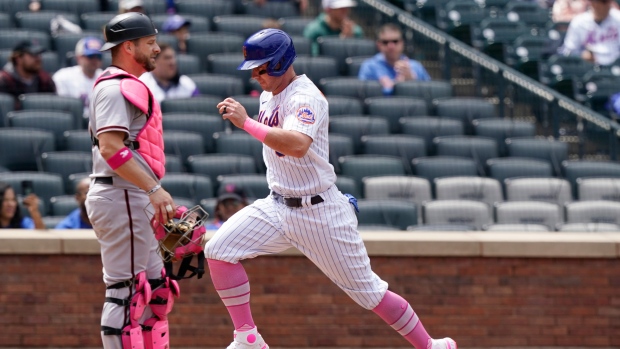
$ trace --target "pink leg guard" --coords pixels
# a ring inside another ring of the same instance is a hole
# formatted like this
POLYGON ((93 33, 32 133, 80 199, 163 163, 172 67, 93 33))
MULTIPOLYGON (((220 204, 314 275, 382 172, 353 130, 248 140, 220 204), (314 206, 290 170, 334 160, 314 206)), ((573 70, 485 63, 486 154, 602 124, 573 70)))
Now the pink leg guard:
POLYGON ((180 297, 180 289, 177 282, 166 276, 165 269, 162 269, 162 277, 164 281, 162 285, 152 292, 152 296, 150 300, 149 305, 154 315, 154 317, 148 319, 144 322, 142 335, 145 349, 169 349, 169 325, 167 320, 167 316, 171 311, 174 304, 174 298, 180 297))
POLYGON ((417 349, 427 349, 431 338, 427 333, 417 315, 407 301, 400 296, 388 290, 381 302, 372 310, 407 340, 417 349))
POLYGON ((159 320, 156 318, 148 318, 144 323, 145 330, 141 333, 144 339, 144 349, 169 349, 169 326, 167 320, 159 320))
POLYGON ((227 309, 232 319, 236 330, 246 331, 255 327, 250 308, 250 287, 247 275, 243 267, 240 263, 234 264, 217 260, 207 259, 213 284, 215 288, 227 309))
POLYGON ((151 288, 146 277, 146 272, 142 272, 136 275, 135 284, 135 292, 130 301, 130 324, 124 327, 122 330, 121 338, 124 349, 145 349, 144 345, 142 329, 138 321, 142 316, 146 308, 147 302, 151 297, 151 288))

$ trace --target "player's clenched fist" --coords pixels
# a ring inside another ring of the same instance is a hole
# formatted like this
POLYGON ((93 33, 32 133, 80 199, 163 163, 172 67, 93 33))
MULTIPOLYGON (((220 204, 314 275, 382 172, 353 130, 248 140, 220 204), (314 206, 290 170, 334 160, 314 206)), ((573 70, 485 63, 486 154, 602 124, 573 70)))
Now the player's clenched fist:
POLYGON ((249 118, 245 109, 240 103, 229 97, 217 104, 217 108, 219 109, 219 113, 223 116, 223 120, 224 119, 230 120, 236 127, 243 129, 244 121, 249 118))
POLYGON ((150 195, 149 198, 151 204, 155 211, 154 216, 161 222, 166 222, 174 217, 175 211, 176 206, 170 194, 162 188, 160 188, 150 195))

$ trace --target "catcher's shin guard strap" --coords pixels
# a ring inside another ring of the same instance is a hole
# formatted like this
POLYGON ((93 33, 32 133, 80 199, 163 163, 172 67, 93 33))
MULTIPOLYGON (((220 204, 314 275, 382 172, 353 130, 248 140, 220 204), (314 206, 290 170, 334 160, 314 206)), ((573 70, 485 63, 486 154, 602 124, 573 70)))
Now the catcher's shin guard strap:
POLYGON ((193 256, 189 256, 184 258, 179 267, 176 276, 173 271, 173 263, 169 261, 164 263, 166 273, 171 279, 175 280, 188 279, 196 275, 198 279, 202 278, 202 277, 205 272, 205 258, 204 251, 202 251, 196 255, 197 261, 197 266, 195 267, 190 265, 192 260, 193 256), (184 276, 189 271, 192 273, 188 276, 184 276))
POLYGON ((144 323, 142 332, 144 344, 144 349, 169 349, 169 326, 167 320, 159 320, 156 318, 149 318, 144 323))

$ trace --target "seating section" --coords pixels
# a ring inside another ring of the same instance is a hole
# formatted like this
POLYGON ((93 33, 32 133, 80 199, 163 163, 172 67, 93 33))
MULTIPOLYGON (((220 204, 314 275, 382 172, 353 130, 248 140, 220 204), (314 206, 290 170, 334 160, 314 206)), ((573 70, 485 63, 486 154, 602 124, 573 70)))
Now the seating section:
MULTIPOLYGON (((392 96, 386 96, 378 81, 359 81, 357 75, 362 62, 378 53, 371 27, 364 38, 321 37, 315 45, 303 36, 304 27, 315 18, 300 13, 294 2, 269 1, 260 6, 251 1, 201 0, 175 0, 177 12, 193 22, 186 52, 177 54, 178 73, 187 75, 196 83, 200 96, 162 101, 167 176, 161 182, 180 205, 201 205, 212 214, 220 186, 234 183, 245 189, 250 200, 269 196, 263 144, 220 116, 215 104, 230 96, 243 104, 249 116, 256 118, 260 111, 259 96, 262 90, 249 71, 236 70, 243 57, 241 47, 248 36, 268 25, 278 24, 292 36, 297 55, 294 66, 297 74, 306 74, 317 86, 329 102, 328 160, 337 174, 336 185, 343 192, 359 198, 359 230, 441 231, 620 232, 620 163, 598 159, 578 160, 577 151, 565 138, 553 140, 540 131, 551 112, 526 111, 535 118, 521 118, 521 111, 536 108, 511 97, 515 105, 496 100, 494 91, 463 93, 463 80, 442 81, 436 65, 427 65, 433 81, 408 80, 395 83, 392 96)), ((606 113, 605 104, 619 84, 620 60, 605 68, 569 56, 554 54, 566 32, 568 23, 550 23, 549 12, 534 3, 503 0, 433 0, 417 2, 410 12, 496 59, 601 113, 606 113)), ((46 224, 51 227, 77 206, 73 196, 76 183, 91 173, 93 147, 82 99, 38 93, 20 95, 17 105, 11 95, 0 94, 0 180, 19 188, 22 180, 32 180, 41 199, 46 224)), ((60 68, 76 64, 75 43, 85 36, 103 37, 101 27, 117 14, 118 0, 96 1, 43 0, 40 12, 29 12, 28 0, 0 1, 0 65, 9 61, 12 47, 25 38, 35 39, 48 50, 43 56, 43 67, 51 73, 60 68), (65 32, 51 33, 50 24, 59 15, 81 27, 82 33, 65 32)), ((163 0, 145 0, 145 8, 159 29, 168 16, 163 0)), ((162 32, 157 40, 176 45, 176 37, 162 32)), ((111 64, 111 54, 103 53, 103 66, 111 64)), ((474 70, 472 79, 491 79, 474 70)), ((407 56, 427 59, 417 50, 407 56)))

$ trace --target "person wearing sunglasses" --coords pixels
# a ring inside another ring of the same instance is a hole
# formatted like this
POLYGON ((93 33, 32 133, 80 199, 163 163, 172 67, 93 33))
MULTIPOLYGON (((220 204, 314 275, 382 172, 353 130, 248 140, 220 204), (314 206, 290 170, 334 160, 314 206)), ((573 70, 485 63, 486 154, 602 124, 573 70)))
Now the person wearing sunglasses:
POLYGON ((377 34, 377 45, 379 53, 363 62, 358 73, 359 80, 377 80, 382 84, 384 95, 391 95, 395 84, 404 81, 412 80, 427 81, 431 80, 430 76, 420 62, 409 58, 404 53, 404 42, 401 29, 395 24, 388 23, 380 27, 377 34))

